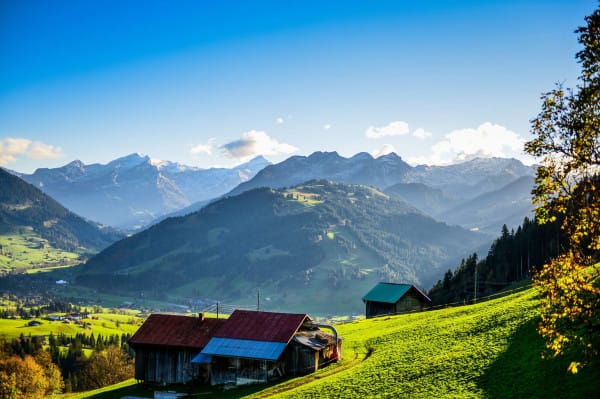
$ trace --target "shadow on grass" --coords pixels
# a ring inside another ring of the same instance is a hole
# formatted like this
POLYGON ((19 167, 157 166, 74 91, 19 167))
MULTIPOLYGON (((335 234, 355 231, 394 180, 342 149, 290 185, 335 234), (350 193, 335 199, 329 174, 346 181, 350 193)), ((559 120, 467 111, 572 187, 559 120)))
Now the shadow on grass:
POLYGON ((276 384, 270 383, 268 384, 259 384, 243 386, 225 390, 221 387, 196 385, 181 385, 177 384, 164 387, 154 386, 142 384, 136 384, 108 391, 90 395, 84 397, 92 399, 119 399, 130 396, 132 397, 153 398, 155 391, 174 391, 180 393, 188 393, 192 397, 199 398, 235 399, 255 394, 276 384))
POLYGON ((532 320, 522 325, 513 335, 506 351, 497 358, 478 380, 478 385, 483 389, 486 398, 575 398, 591 398, 598 397, 600 390, 600 362, 596 361, 584 368, 574 375, 566 372, 569 361, 560 358, 552 359, 541 359, 541 353, 544 348, 544 343, 536 330, 538 320, 532 320))

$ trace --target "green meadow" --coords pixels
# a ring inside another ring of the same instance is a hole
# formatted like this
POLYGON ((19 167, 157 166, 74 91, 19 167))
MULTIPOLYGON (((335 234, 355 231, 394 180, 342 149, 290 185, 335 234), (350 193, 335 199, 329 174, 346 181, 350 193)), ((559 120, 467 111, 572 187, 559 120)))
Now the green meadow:
POLYGON ((105 337, 113 335, 132 334, 136 331, 142 323, 142 319, 131 314, 99 313, 90 314, 90 318, 82 320, 85 324, 67 323, 60 321, 52 321, 41 318, 36 318, 27 320, 19 319, 0 319, 0 338, 5 338, 9 340, 13 338, 17 338, 22 334, 25 336, 47 336, 51 333, 55 335, 62 334, 68 336, 74 336, 79 333, 83 333, 88 335, 93 333, 96 337, 100 334, 105 337), (29 326, 29 322, 37 321, 42 324, 36 326, 29 326))
MULTIPOLYGON (((573 376, 565 371, 569 361, 565 359, 542 360, 543 342, 536 332, 538 302, 534 289, 530 289, 508 296, 474 305, 403 315, 365 320, 336 325, 343 340, 343 362, 323 369, 314 374, 285 381, 274 385, 245 387, 222 392, 216 387, 199 388, 190 392, 216 398, 492 398, 596 398, 600 385, 600 369, 598 364, 591 364, 573 376)), ((130 381, 124 385, 77 397, 91 397, 96 399, 119 398, 126 395, 152 397, 153 392, 130 381)), ((176 387, 180 391, 190 391, 190 387, 176 387)))
POLYGON ((9 272, 13 271, 22 272, 26 271, 30 272, 51 270, 50 268, 69 266, 82 262, 82 255, 75 253, 66 251, 52 247, 47 240, 41 237, 37 234, 29 227, 20 227, 18 232, 4 232, 0 234, 0 272, 9 272))

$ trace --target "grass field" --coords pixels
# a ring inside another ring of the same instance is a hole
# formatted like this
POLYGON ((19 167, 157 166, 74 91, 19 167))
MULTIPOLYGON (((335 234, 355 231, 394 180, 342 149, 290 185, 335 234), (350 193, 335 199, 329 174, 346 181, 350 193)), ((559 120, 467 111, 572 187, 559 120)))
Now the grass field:
POLYGON ((73 265, 81 262, 82 258, 80 254, 65 251, 52 247, 47 241, 38 235, 29 227, 21 227, 18 233, 11 233, 3 232, 0 236, 0 271, 9 272, 15 270, 20 272, 29 271, 40 271, 50 267, 65 266, 73 265))
POLYGON ((73 336, 79 333, 84 333, 88 335, 92 333, 97 337, 100 334, 105 337, 117 334, 118 335, 130 333, 135 333, 141 324, 143 319, 131 315, 107 313, 98 313, 90 315, 95 318, 82 320, 87 323, 88 327, 84 329, 83 326, 73 323, 66 324, 61 321, 51 321, 40 318, 27 320, 19 319, 0 319, 0 337, 8 339, 17 338, 22 334, 26 336, 47 336, 51 333, 55 335, 63 334, 67 336, 73 336), (27 325, 32 321, 38 321, 42 324, 38 326, 31 326, 27 325))
MULTIPOLYGON (((600 368, 597 363, 589 366, 576 375, 566 374, 567 361, 563 360, 542 360, 540 356, 544 344, 535 331, 538 317, 537 302, 534 291, 530 290, 475 305, 404 315, 366 320, 337 325, 338 330, 344 341, 344 363, 321 370, 316 374, 290 380, 275 385, 248 387, 222 392, 212 386, 194 392, 204 397, 225 398, 510 398, 595 398, 600 388, 600 368)), ((134 385, 83 396, 98 399, 119 398, 126 395, 152 397, 153 392, 134 385)))

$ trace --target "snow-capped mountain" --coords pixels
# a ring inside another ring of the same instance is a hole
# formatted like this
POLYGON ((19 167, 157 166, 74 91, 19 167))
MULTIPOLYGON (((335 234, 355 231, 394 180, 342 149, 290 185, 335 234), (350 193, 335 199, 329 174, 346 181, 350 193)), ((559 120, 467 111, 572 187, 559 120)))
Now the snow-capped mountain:
POLYGON ((32 174, 18 174, 21 178, 34 185, 60 202, 73 211, 87 218, 112 226, 127 230, 132 230, 142 227, 158 217, 183 208, 195 202, 208 200, 219 196, 252 177, 260 170, 270 163, 262 157, 257 157, 247 163, 231 169, 223 168, 205 169, 187 166, 167 161, 157 161, 139 154, 131 154, 112 161, 105 165, 99 164, 84 165, 79 159, 59 168, 47 169, 38 169, 32 174))
POLYGON ((335 152, 316 152, 308 156, 293 156, 278 164, 270 165, 259 172, 253 179, 241 184, 228 194, 235 195, 253 188, 262 187, 280 188, 292 186, 313 179, 326 179, 342 183, 370 185, 407 202, 423 212, 439 220, 473 229, 479 229, 496 235, 503 223, 515 227, 526 216, 531 216, 532 206, 526 201, 530 196, 535 169, 515 159, 501 158, 477 158, 463 163, 444 166, 410 166, 394 153, 376 158, 367 153, 361 153, 349 158, 342 157, 335 152), (518 199, 520 206, 511 208, 511 212, 498 212, 499 208, 506 210, 506 196, 500 195, 504 190, 508 191, 518 199))
POLYGON ((394 153, 377 158, 373 158, 370 154, 362 152, 348 158, 342 157, 336 152, 316 152, 308 156, 293 156, 280 163, 268 166, 259 172, 255 177, 235 188, 230 194, 233 195, 241 193, 252 188, 263 187, 279 188, 296 185, 314 179, 324 179, 347 184, 355 184, 370 185, 382 189, 403 181, 405 174, 411 170, 410 166, 394 153))
POLYGON ((415 207, 439 220, 469 228, 479 228, 495 234, 504 222, 514 227, 514 222, 531 213, 531 206, 527 203, 535 170, 515 159, 493 158, 478 158, 459 164, 444 166, 410 166, 394 153, 376 158, 367 153, 359 153, 347 159, 335 152, 316 152, 308 156, 293 156, 277 164, 271 165, 261 156, 232 169, 220 168, 203 169, 166 161, 158 161, 139 154, 132 154, 112 161, 105 165, 96 164, 86 165, 79 161, 74 161, 60 168, 36 170, 32 175, 18 175, 58 200, 71 210, 92 220, 127 230, 133 230, 150 224, 158 218, 198 210, 211 200, 226 195, 233 196, 257 187, 284 188, 317 179, 325 179, 341 183, 369 185, 408 202, 415 207), (497 210, 505 208, 506 196, 501 194, 510 191, 520 203, 509 216, 507 212, 497 210), (512 184, 525 177, 519 184, 512 184))

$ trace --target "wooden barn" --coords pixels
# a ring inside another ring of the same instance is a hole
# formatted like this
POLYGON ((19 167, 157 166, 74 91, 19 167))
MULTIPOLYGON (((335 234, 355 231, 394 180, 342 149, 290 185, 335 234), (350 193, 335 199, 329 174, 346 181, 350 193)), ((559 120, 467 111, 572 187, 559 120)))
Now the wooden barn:
POLYGON ((186 383, 193 380, 207 381, 208 375, 208 369, 191 364, 191 359, 208 343, 214 331, 223 324, 226 320, 210 318, 175 315, 161 314, 152 314, 131 338, 128 343, 135 351, 135 378, 140 381, 155 383, 186 383))
POLYGON ((216 332, 204 348, 192 361, 196 363, 209 365, 211 372, 211 385, 232 384, 239 385, 264 382, 285 375, 303 374, 312 372, 329 363, 340 359, 341 342, 334 327, 314 324, 308 315, 282 313, 236 310, 216 332), (332 329, 333 334, 324 333, 319 327, 332 329))
POLYGON ((415 311, 421 311, 431 306, 431 299, 413 285, 406 284, 386 283, 380 282, 373 288, 362 298, 366 306, 366 317, 370 318, 383 315, 392 314, 415 311))

